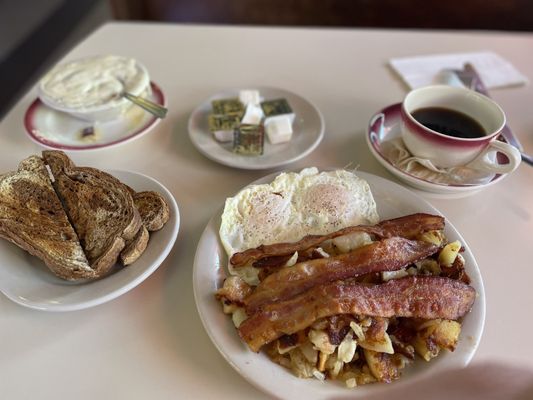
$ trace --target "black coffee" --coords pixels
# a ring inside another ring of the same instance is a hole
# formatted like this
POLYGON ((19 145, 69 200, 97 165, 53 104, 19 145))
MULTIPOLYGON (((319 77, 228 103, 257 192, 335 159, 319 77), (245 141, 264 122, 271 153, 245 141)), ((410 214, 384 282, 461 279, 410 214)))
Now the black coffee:
POLYGON ((427 107, 416 110, 411 113, 414 119, 426 127, 445 135, 460 138, 478 138, 486 135, 487 133, 480 123, 471 117, 461 112, 441 107, 427 107))

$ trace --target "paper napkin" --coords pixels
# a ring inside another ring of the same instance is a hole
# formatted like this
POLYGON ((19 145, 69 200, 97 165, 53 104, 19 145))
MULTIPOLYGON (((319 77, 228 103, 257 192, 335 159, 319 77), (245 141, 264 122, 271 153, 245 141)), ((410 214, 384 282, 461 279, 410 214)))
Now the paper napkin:
POLYGON ((450 168, 438 168, 429 160, 413 156, 406 148, 401 138, 395 138, 381 143, 383 154, 395 167, 409 174, 430 182, 434 183, 450 185, 482 185, 490 182, 494 178, 495 174, 484 170, 480 170, 476 168, 477 159, 466 165, 450 168))
POLYGON ((396 58, 390 59, 390 65, 401 77, 408 86, 412 89, 437 83, 437 77, 442 70, 451 68, 456 69, 462 69, 465 63, 471 63, 478 72, 486 87, 490 89, 494 88, 521 85, 528 83, 528 79, 517 70, 512 64, 495 53, 486 51, 482 52, 465 53, 419 56, 415 57, 396 58))

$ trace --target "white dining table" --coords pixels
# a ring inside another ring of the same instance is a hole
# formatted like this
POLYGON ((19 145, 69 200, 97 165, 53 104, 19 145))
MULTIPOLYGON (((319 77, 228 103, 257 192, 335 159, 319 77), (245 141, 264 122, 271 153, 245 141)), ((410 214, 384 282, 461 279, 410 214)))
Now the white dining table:
MULTIPOLYGON (((225 199, 258 178, 281 169, 299 170, 305 167, 336 168, 351 166, 401 184, 370 153, 364 138, 370 116, 384 106, 401 101, 408 89, 386 64, 391 57, 492 50, 511 62, 517 69, 533 80, 533 34, 525 33, 360 29, 280 28, 111 22, 99 28, 64 56, 64 61, 97 54, 118 54, 140 59, 167 97, 169 114, 153 131, 139 139, 117 147, 89 152, 70 153, 76 163, 104 169, 135 170, 159 180, 173 193, 181 211, 181 226, 174 248, 156 272, 136 288, 110 302, 80 311, 53 313, 23 308, 0 295, 0 397, 4 399, 225 399, 270 398, 246 381, 226 362, 209 339, 198 316, 192 289, 192 269, 196 247, 202 232, 212 215, 223 205, 225 199), (313 102, 325 117, 325 134, 322 142, 310 155, 290 165, 262 171, 238 170, 218 164, 200 154, 188 138, 187 122, 192 110, 208 97, 225 89, 258 86, 278 87, 291 91, 313 102)), ((468 243, 479 264, 486 290, 487 308, 485 329, 473 363, 493 360, 533 368, 533 348, 527 340, 533 329, 533 168, 524 164, 500 183, 467 197, 452 200, 417 191, 452 222, 468 243)), ((34 87, 26 93, 0 123, 0 172, 14 170, 20 160, 42 150, 25 135, 22 116, 37 94, 34 87)), ((533 89, 532 85, 490 91, 492 96, 505 110, 509 122, 527 152, 533 153, 533 89)))

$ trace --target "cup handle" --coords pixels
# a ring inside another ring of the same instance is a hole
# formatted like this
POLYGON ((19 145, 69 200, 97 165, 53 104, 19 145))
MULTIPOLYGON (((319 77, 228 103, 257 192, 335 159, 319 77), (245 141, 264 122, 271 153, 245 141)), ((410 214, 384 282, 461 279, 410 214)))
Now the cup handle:
POLYGON ((509 173, 515 170, 519 165, 521 161, 521 155, 518 149, 513 146, 498 140, 493 140, 489 145, 476 159, 469 163, 469 167, 481 170, 483 170, 499 174, 509 173), (490 157, 491 153, 495 153, 500 152, 507 156, 509 162, 506 164, 499 164, 495 158, 494 162, 490 157))

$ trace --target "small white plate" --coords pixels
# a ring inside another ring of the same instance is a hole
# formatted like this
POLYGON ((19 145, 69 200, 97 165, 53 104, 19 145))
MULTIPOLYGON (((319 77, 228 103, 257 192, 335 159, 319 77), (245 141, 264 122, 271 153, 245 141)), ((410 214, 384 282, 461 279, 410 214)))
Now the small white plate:
MULTIPOLYGON (((367 145, 372 153, 381 164, 394 175, 414 188, 427 192, 444 195, 455 198, 467 196, 473 194, 502 180, 507 174, 498 174, 488 183, 481 185, 450 185, 432 182, 408 173, 396 167, 384 154, 381 146, 383 142, 397 138, 401 136, 400 121, 401 102, 387 107, 375 114, 370 120, 366 136, 367 145)), ((498 153, 498 157, 502 156, 498 153)))
MULTIPOLYGON (((138 138, 147 133, 159 123, 160 119, 150 114, 138 106, 133 105, 119 118, 110 121, 93 123, 76 118, 66 113, 55 110, 45 105, 38 97, 30 106, 25 114, 24 123, 27 133, 32 141, 46 148, 73 151, 85 151, 111 147, 123 144, 138 138), (94 135, 83 136, 84 129, 92 127, 94 131, 94 135)), ((160 105, 166 106, 165 97, 160 87, 151 81, 152 93, 148 99, 160 105)))
MULTIPOLYGON (((369 395, 389 391, 394 394, 395 387, 443 369, 464 367, 470 362, 478 346, 483 331, 485 316, 485 296, 481 274, 473 255, 465 241, 450 222, 446 220, 445 233, 449 240, 460 240, 465 248, 463 255, 466 262, 465 267, 478 294, 471 312, 464 318, 460 340, 454 353, 445 352, 429 363, 419 359, 403 371, 403 376, 391 385, 381 384, 367 385, 348 390, 341 383, 331 381, 323 382, 313 379, 299 379, 286 369, 274 363, 263 353, 258 354, 251 352, 239 337, 230 317, 222 312, 221 303, 215 300, 214 293, 221 286, 226 275, 227 256, 217 234, 220 226, 221 209, 209 222, 201 237, 195 255, 193 274, 193 287, 197 308, 206 331, 217 348, 231 366, 245 378, 257 387, 275 397, 291 399, 301 398, 308 400, 328 398, 363 398, 369 395)), ((366 180, 369 184, 376 202, 379 215, 382 220, 419 212, 443 215, 439 211, 417 195, 397 184, 368 173, 356 172, 358 176, 366 180)), ((274 173, 253 183, 258 184, 271 182, 278 173, 274 173)))
POLYGON ((10 299, 18 304, 31 308, 46 311, 68 311, 79 310, 95 306, 112 300, 134 288, 151 275, 165 259, 174 245, 179 229, 180 220, 179 209, 173 196, 163 185, 154 179, 138 173, 127 171, 110 171, 111 174, 137 191, 151 190, 160 193, 169 205, 170 211, 170 219, 160 231, 151 232, 148 246, 140 258, 130 266, 121 269, 102 279, 87 283, 79 283, 69 282, 58 278, 49 271, 42 261, 9 242, 5 240, 0 240, 0 291, 10 299))
POLYGON ((274 145, 270 144, 265 134, 264 143, 264 154, 259 156, 248 156, 232 153, 232 142, 222 143, 215 140, 208 128, 208 115, 212 112, 211 101, 215 99, 238 97, 239 89, 226 90, 213 96, 204 102, 193 111, 189 119, 188 128, 190 140, 201 153, 212 160, 231 167, 255 170, 273 168, 294 162, 310 154, 318 145, 323 138, 325 126, 323 117, 318 109, 312 103, 296 94, 280 89, 263 87, 257 89, 265 100, 272 100, 285 97, 295 114, 292 139, 288 142, 274 145))

